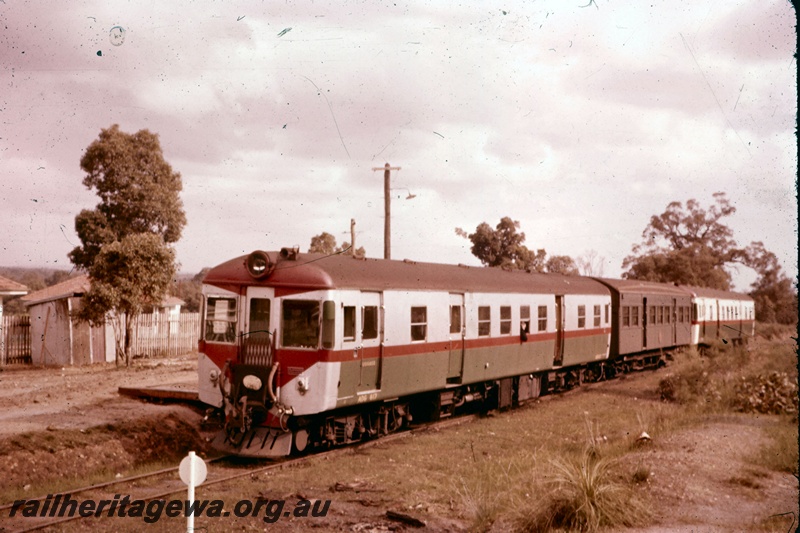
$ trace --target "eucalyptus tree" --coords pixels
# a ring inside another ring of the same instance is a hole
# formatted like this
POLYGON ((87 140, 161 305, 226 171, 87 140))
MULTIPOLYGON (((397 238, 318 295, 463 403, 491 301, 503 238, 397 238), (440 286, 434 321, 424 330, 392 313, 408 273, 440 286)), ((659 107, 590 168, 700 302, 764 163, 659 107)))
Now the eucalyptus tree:
POLYGON ((186 221, 180 194, 182 183, 180 174, 174 171, 164 157, 158 136, 144 129, 132 135, 121 131, 117 124, 101 131, 99 137, 88 146, 80 161, 81 168, 86 174, 82 183, 98 195, 100 201, 94 209, 84 209, 76 216, 75 227, 82 244, 69 253, 70 260, 79 268, 87 272, 91 280, 91 288, 85 297, 78 316, 96 324, 110 319, 115 328, 117 361, 123 359, 129 364, 132 327, 139 314, 149 306, 158 305, 166 294, 177 268, 173 244, 179 240, 186 221))

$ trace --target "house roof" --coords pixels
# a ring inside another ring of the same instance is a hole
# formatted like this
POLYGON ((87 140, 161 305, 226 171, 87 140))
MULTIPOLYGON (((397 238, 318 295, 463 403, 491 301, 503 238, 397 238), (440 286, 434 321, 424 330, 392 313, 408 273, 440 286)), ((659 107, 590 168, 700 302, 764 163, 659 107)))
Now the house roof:
POLYGON ((29 288, 22 284, 2 276, 0 276, 0 296, 12 296, 23 295, 29 292, 29 288))
MULTIPOLYGON (((64 281, 41 290, 28 294, 21 299, 26 306, 30 306, 50 301, 57 300, 64 298, 81 296, 89 290, 91 286, 91 282, 88 276, 84 274, 64 281)), ((161 307, 178 305, 182 305, 186 302, 176 297, 168 296, 161 302, 161 307)))
POLYGON ((89 290, 90 286, 88 275, 80 275, 38 291, 33 292, 21 298, 24 304, 28 306, 69 297, 80 296, 89 290))
POLYGON ((177 305, 184 305, 185 301, 177 297, 173 296, 166 296, 161 303, 161 307, 171 307, 177 305))

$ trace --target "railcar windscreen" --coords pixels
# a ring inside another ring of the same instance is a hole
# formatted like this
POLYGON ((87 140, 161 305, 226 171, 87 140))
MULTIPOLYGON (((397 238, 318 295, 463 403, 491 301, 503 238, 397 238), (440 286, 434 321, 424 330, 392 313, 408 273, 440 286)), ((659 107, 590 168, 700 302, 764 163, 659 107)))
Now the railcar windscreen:
POLYGON ((235 343, 236 339, 236 313, 237 301, 235 297, 222 297, 208 296, 206 306, 206 314, 204 339, 209 342, 230 343, 235 343))
POLYGON ((282 308, 282 346, 286 347, 309 348, 317 348, 319 343, 320 323, 320 303, 316 301, 300 300, 284 300, 282 308))

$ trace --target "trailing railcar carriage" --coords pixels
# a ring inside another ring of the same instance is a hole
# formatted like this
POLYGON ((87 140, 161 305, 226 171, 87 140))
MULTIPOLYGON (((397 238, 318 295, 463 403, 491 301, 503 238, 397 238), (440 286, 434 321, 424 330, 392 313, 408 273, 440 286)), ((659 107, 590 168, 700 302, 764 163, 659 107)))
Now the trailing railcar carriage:
POLYGON ((662 351, 688 345, 691 340, 691 294, 682 288, 669 284, 635 280, 624 280, 595 278, 611 289, 613 314, 610 356, 617 364, 635 367, 656 363, 662 351))
POLYGON ((755 307, 753 299, 747 295, 738 293, 713 289, 689 286, 680 286, 692 295, 692 344, 707 346, 718 340, 738 344, 746 343, 755 333, 755 307))
POLYGON ((285 249, 278 253, 257 252, 228 261, 209 271, 204 280, 204 320, 199 359, 199 389, 201 401, 226 409, 226 428, 214 442, 217 447, 243 455, 278 456, 308 447, 347 443, 371 435, 391 432, 414 417, 444 417, 461 405, 475 400, 499 409, 538 396, 543 388, 554 388, 585 378, 598 377, 609 354, 611 293, 604 285, 588 278, 545 275, 484 268, 310 254, 285 249))

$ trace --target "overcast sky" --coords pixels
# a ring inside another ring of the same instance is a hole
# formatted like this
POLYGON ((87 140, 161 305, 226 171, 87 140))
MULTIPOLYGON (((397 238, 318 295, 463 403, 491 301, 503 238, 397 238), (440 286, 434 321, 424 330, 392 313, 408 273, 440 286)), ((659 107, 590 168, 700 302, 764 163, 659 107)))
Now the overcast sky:
MULTIPOLYGON (((349 241, 349 219, 356 218, 357 242, 371 258, 383 255, 383 173, 371 170, 388 162, 402 169, 393 174, 392 258, 479 265, 454 227, 472 231, 484 220, 494 227, 504 215, 520 221, 528 247, 577 257, 593 249, 606 260, 605 275, 615 277, 652 215, 663 213, 668 203, 695 198, 708 207, 714 192, 725 191, 738 212, 727 221, 740 245, 759 240, 778 255, 788 275, 797 275, 797 142, 794 132, 797 107, 795 13, 785 0, 629 2, 574 0, 507 2, 290 2, 146 2, 96 1, 47 2, 0 0, 0 266, 71 267, 66 254, 79 242, 73 227, 78 211, 96 206, 98 198, 83 186, 79 161, 86 147, 113 123, 130 134, 145 128, 159 135, 166 160, 182 175, 187 224, 177 250, 182 272, 195 272, 249 251, 297 245, 305 252, 312 236, 326 231, 349 241)), ((745 271, 735 277, 738 289, 745 291, 752 278, 745 271)))

